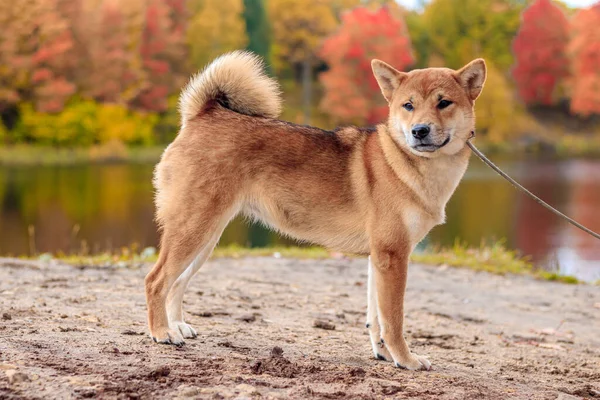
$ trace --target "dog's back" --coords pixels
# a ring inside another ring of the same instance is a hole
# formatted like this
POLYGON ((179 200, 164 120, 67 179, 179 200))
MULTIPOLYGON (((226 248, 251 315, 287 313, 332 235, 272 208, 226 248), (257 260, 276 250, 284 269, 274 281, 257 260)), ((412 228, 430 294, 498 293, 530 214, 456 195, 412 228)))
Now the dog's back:
POLYGON ((352 184, 353 165, 362 162, 354 156, 373 130, 348 127, 333 132, 276 120, 281 104, 277 83, 263 73, 261 62, 257 57, 246 52, 234 52, 217 59, 202 72, 193 78, 181 95, 180 104, 182 127, 177 139, 169 146, 156 170, 155 180, 157 213, 158 221, 177 225, 184 224, 192 214, 206 213, 203 205, 208 197, 214 202, 214 209, 208 212, 216 214, 223 212, 223 207, 229 207, 293 237, 348 251, 363 252, 367 250, 367 243, 357 197, 352 184))

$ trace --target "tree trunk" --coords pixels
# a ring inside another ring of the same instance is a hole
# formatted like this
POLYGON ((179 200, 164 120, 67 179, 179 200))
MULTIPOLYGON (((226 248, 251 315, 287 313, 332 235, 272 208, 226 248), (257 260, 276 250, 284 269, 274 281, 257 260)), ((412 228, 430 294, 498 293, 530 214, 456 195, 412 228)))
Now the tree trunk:
POLYGON ((312 65, 310 56, 307 56, 303 62, 302 71, 303 100, 304 118, 304 124, 310 125, 311 123, 312 92, 312 65))

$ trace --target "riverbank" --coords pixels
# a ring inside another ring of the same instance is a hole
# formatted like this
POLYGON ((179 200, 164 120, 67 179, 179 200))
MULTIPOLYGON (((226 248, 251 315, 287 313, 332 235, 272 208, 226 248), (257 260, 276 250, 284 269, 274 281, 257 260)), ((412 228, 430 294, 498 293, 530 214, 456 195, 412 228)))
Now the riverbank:
POLYGON ((132 163, 157 163, 166 145, 161 145, 145 147, 129 147, 119 142, 108 143, 108 144, 89 147, 69 148, 58 148, 30 145, 0 146, 0 165, 17 167, 38 166, 65 166, 89 164, 132 163))
MULTIPOLYGON (((166 144, 143 147, 127 146, 120 142, 110 142, 105 144, 86 147, 65 148, 22 144, 10 146, 0 146, 0 165, 9 166, 69 165, 101 163, 154 163, 158 162, 166 144)), ((554 141, 541 140, 537 138, 526 138, 499 144, 487 142, 483 139, 478 139, 477 144, 480 149, 487 154, 500 157, 508 155, 512 158, 528 158, 551 157, 559 159, 578 158, 600 158, 600 137, 595 136, 565 135, 554 141)))
MULTIPOLYGON (((528 276, 542 280, 557 281, 570 284, 583 283, 574 276, 565 275, 537 268, 527 258, 522 256, 516 251, 507 249, 502 241, 476 247, 470 247, 457 240, 454 245, 449 247, 435 246, 416 251, 411 254, 411 261, 429 265, 460 268, 467 268, 477 271, 483 271, 499 275, 511 274, 528 276)), ((212 259, 225 258, 264 257, 309 259, 346 258, 362 258, 356 256, 333 252, 321 247, 311 246, 302 247, 294 246, 274 246, 249 248, 236 245, 218 246, 212 254, 212 259)), ((57 260, 74 265, 92 265, 98 267, 116 265, 123 267, 138 266, 145 262, 154 262, 157 257, 157 249, 150 247, 138 252, 136 248, 131 249, 126 248, 116 253, 106 253, 91 255, 74 254, 70 255, 60 255, 57 260)), ((43 254, 40 258, 48 261, 54 258, 51 254, 43 254)))
POLYGON ((199 337, 180 348, 156 345, 147 337, 143 279, 151 265, 144 263, 134 267, 68 265, 55 260, 47 262, 0 259, 0 287, 2 310, 0 333, 0 398, 184 398, 267 398, 367 399, 416 397, 426 399, 589 398, 600 397, 600 343, 596 330, 600 323, 600 293, 592 285, 567 285, 511 275, 502 276, 466 269, 411 264, 406 306, 407 339, 415 352, 428 356, 434 365, 431 372, 404 371, 373 358, 364 324, 366 305, 366 260, 345 258, 300 260, 274 257, 253 258, 221 258, 211 260, 192 283, 185 300, 188 321, 199 331, 199 337))

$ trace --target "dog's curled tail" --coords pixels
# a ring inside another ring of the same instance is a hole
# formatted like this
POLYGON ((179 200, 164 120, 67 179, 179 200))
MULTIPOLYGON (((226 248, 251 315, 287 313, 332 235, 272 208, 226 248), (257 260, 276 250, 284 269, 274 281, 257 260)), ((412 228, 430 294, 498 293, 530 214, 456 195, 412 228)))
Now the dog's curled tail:
POLYGON ((191 78, 189 82, 182 92, 179 101, 179 107, 183 125, 188 121, 197 116, 209 107, 211 102, 219 104, 224 107, 242 114, 275 118, 280 114, 281 108, 280 88, 277 82, 265 74, 263 61, 259 56, 247 51, 233 51, 217 58, 202 71, 191 78))

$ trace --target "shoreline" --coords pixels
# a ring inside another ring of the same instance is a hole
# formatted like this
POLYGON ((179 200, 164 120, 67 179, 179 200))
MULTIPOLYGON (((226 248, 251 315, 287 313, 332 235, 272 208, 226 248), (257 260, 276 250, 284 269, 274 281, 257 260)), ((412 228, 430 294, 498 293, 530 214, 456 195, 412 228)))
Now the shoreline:
MULTIPOLYGON (((472 247, 457 242, 454 246, 445 247, 435 246, 411 253, 411 263, 418 263, 447 268, 469 269, 475 271, 487 272, 497 275, 505 275, 528 276, 540 280, 555 281, 567 284, 581 284, 600 285, 600 281, 583 281, 574 276, 548 271, 537 267, 516 251, 507 249, 501 241, 486 246, 472 247)), ((249 248, 236 245, 230 245, 221 247, 216 247, 210 259, 229 258, 235 259, 257 257, 289 258, 303 260, 352 259, 365 257, 363 256, 333 252, 319 246, 273 246, 249 248)), ((54 255, 47 253, 42 254, 37 257, 20 257, 20 259, 63 262, 73 265, 90 265, 100 267, 109 267, 116 264, 123 268, 134 267, 142 263, 155 261, 157 257, 157 248, 149 247, 140 251, 128 249, 119 253, 54 255)))
MULTIPOLYGON (((150 163, 157 163, 164 149, 169 144, 155 145, 143 147, 133 146, 127 146, 118 142, 88 147, 65 148, 22 144, 7 146, 0 146, 0 165, 7 167, 62 166, 68 166, 86 164, 150 163)), ((480 140, 477 144, 481 151, 488 155, 502 158, 508 156, 519 159, 554 159, 558 160, 571 159, 600 159, 600 145, 594 141, 586 145, 581 145, 571 148, 563 148, 558 144, 551 148, 541 147, 535 145, 525 146, 519 144, 513 145, 496 145, 480 140)))

